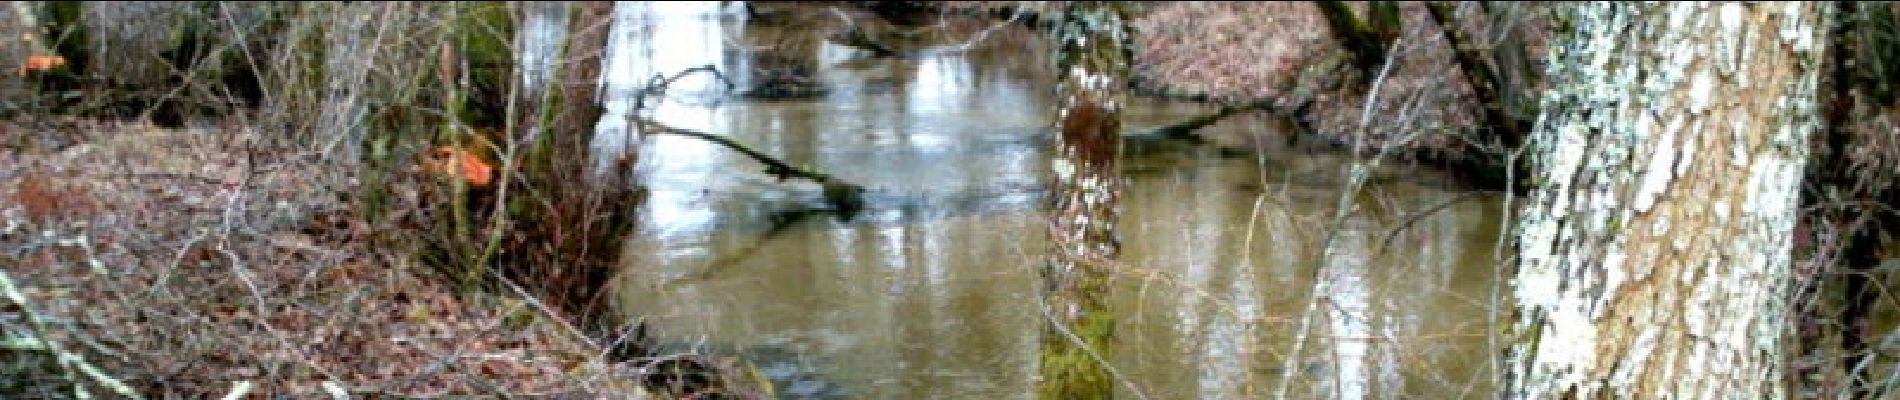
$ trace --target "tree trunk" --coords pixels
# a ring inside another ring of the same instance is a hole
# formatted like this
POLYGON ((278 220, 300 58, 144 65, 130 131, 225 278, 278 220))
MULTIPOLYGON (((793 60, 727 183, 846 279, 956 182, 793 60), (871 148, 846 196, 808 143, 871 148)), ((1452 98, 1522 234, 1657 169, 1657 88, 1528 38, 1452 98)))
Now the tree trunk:
POLYGON ((604 62, 602 57, 609 42, 609 30, 612 20, 614 3, 599 1, 573 1, 566 45, 553 86, 561 96, 558 104, 549 105, 554 113, 550 132, 560 150, 586 154, 595 133, 596 125, 604 113, 600 91, 604 62))
POLYGON ((1524 124, 1509 114, 1502 91, 1510 89, 1503 87, 1501 78, 1487 61, 1491 57, 1485 57, 1476 40, 1463 33, 1461 26, 1457 22, 1453 6, 1442 2, 1432 2, 1427 4, 1428 13, 1439 26, 1447 44, 1453 47, 1454 60, 1476 95, 1488 133, 1480 141, 1499 143, 1506 152, 1521 146, 1524 124))
POLYGON ((1058 111, 1054 192, 1056 203, 1048 227, 1053 247, 1043 273, 1042 307, 1047 321, 1041 342, 1039 397, 1045 399, 1099 399, 1112 397, 1109 345, 1113 336, 1114 317, 1107 305, 1110 269, 1120 250, 1115 228, 1118 217, 1117 204, 1121 183, 1118 161, 1120 146, 1120 106, 1123 102, 1129 58, 1122 5, 1103 2, 1069 2, 1056 31, 1060 107, 1058 111))
POLYGON ((561 194, 572 204, 586 207, 535 210, 541 218, 524 218, 531 222, 556 224, 545 233, 553 243, 555 261, 543 265, 557 270, 532 275, 550 286, 543 297, 557 299, 563 308, 582 320, 576 324, 595 329, 612 321, 602 319, 608 316, 606 290, 620 254, 616 246, 633 227, 633 214, 637 201, 631 175, 635 154, 616 154, 616 167, 603 172, 597 169, 608 164, 596 159, 602 155, 591 149, 597 126, 604 113, 600 87, 615 2, 603 1, 572 1, 566 37, 552 87, 560 94, 540 112, 552 113, 545 136, 529 140, 553 142, 554 152, 541 162, 552 164, 552 170, 532 180, 540 186, 532 189, 561 194))
POLYGON ((1351 8, 1342 1, 1316 1, 1316 5, 1327 20, 1331 30, 1353 56, 1353 61, 1360 73, 1361 81, 1370 82, 1385 62, 1392 42, 1402 28, 1396 3, 1389 1, 1372 1, 1367 4, 1368 17, 1362 20, 1355 16, 1351 8))
POLYGON ((1816 3, 1739 4, 1595 2, 1568 9, 1571 31, 1562 33, 1547 75, 1552 88, 1543 101, 1544 123, 1533 133, 1537 188, 1521 216, 1515 296, 1518 315, 1503 391, 1508 398, 1785 398, 1783 338, 1791 286, 1790 259, 1798 190, 1811 134, 1819 128, 1816 99, 1827 7, 1816 3))
MULTIPOLYGON (((1485 37, 1491 48, 1491 61, 1497 72, 1499 99, 1504 105, 1507 115, 1519 121, 1533 121, 1536 116, 1535 103, 1540 71, 1528 55, 1529 40, 1525 37, 1532 33, 1532 29, 1521 27, 1528 21, 1542 18, 1533 16, 1549 5, 1508 2, 1485 2, 1479 4, 1489 19, 1490 31, 1485 37)), ((1528 130, 1527 124, 1521 128, 1528 130)))

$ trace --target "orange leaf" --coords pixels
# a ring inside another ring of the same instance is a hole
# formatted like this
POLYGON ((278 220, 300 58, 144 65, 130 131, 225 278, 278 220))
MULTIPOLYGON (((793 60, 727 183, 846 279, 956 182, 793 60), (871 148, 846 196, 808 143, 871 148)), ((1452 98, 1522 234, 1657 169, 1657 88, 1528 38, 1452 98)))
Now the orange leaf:
POLYGON ((424 161, 422 166, 423 170, 461 179, 471 186, 484 187, 492 183, 493 177, 493 167, 480 157, 466 150, 449 146, 439 146, 430 151, 428 159, 424 161))
POLYGON ((36 55, 29 56, 19 69, 21 74, 31 71, 41 71, 54 69, 66 65, 66 59, 57 55, 36 55))

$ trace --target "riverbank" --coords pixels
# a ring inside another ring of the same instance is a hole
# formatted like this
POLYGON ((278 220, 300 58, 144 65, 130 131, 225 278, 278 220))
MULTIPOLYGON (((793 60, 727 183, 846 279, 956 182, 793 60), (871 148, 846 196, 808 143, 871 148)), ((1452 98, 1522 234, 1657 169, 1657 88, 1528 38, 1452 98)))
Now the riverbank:
POLYGON ((400 251, 405 229, 395 221, 366 221, 356 217, 347 194, 356 166, 327 162, 314 151, 266 146, 271 133, 235 124, 179 130, 125 123, 51 117, 24 117, 0 123, 0 265, 24 302, 10 302, 2 314, 10 346, 0 352, 8 383, 0 392, 40 398, 75 397, 74 381, 92 394, 123 398, 118 389, 162 397, 211 398, 239 392, 291 397, 497 395, 643 398, 628 378, 630 367, 603 362, 599 348, 526 302, 508 296, 459 293, 400 251), (60 363, 61 352, 79 359, 60 363))
MULTIPOLYGON (((1364 155, 1384 155, 1390 164, 1403 163, 1448 170, 1475 188, 1496 190, 1505 188, 1503 148, 1485 137, 1478 98, 1459 67, 1443 30, 1422 2, 1404 2, 1398 7, 1403 26, 1389 57, 1389 68, 1364 82, 1348 82, 1348 56, 1314 2, 1139 2, 1132 16, 1135 92, 1144 95, 1232 104, 1272 104, 1275 112, 1300 128, 1290 133, 1305 141, 1364 155)), ((1522 70, 1534 75, 1542 64, 1550 28, 1538 5, 1484 10, 1475 6, 1457 6, 1450 14, 1464 33, 1487 43, 1509 40, 1523 45, 1522 70), (1516 15, 1513 26, 1493 27, 1491 13, 1516 15)), ((944 9, 1010 18, 1016 2, 952 1, 939 3, 944 9)), ((1526 79, 1532 86, 1505 92, 1539 93, 1538 79, 1526 79)), ((1040 16, 1054 10, 1025 10, 1040 16)), ((1354 4, 1356 12, 1364 13, 1362 4, 1354 4)))

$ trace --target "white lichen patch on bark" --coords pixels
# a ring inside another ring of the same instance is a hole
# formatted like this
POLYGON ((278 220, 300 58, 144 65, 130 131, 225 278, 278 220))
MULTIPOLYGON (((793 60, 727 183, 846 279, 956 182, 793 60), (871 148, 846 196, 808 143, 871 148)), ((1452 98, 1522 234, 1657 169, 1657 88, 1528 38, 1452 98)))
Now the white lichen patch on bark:
POLYGON ((1826 7, 1814 3, 1754 4, 1590 2, 1570 9, 1574 30, 1553 44, 1543 114, 1529 146, 1537 165, 1535 190, 1518 225, 1519 266, 1513 289, 1519 311, 1505 392, 1512 398, 1785 398, 1780 338, 1788 307, 1792 232, 1808 137, 1819 127, 1815 101, 1826 7))

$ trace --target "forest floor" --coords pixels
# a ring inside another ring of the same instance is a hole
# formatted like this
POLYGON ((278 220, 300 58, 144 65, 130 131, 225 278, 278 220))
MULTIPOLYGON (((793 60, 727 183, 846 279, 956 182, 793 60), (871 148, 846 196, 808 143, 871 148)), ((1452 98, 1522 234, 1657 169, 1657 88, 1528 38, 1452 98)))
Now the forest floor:
POLYGON ((56 118, 18 118, 0 124, 0 261, 18 296, 0 311, 9 347, 0 354, 0 393, 35 398, 74 398, 74 380, 94 395, 122 398, 109 380, 139 393, 205 399, 240 391, 305 398, 335 395, 422 397, 473 393, 638 398, 622 367, 605 363, 592 345, 526 303, 504 297, 458 293, 409 258, 378 246, 404 234, 401 226, 358 219, 345 198, 352 176, 310 153, 266 148, 252 131, 242 128, 162 129, 143 124, 56 118), (22 337, 46 338, 61 349, 22 344, 22 337), (49 355, 62 351, 83 357, 67 363, 49 355), (82 362, 104 372, 89 376, 82 362))

